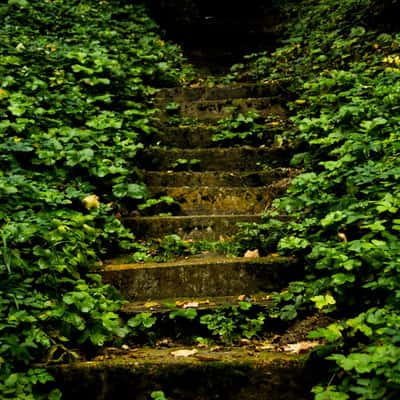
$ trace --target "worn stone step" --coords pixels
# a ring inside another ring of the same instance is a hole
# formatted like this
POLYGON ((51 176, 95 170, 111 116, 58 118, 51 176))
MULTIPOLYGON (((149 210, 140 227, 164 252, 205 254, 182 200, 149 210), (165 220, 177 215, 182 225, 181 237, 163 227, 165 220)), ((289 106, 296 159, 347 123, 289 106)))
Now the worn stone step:
POLYGON ((253 186, 266 186, 278 180, 286 178, 290 178, 296 175, 297 170, 293 168, 278 167, 269 169, 262 171, 248 171, 244 172, 228 171, 191 172, 159 171, 146 171, 144 174, 145 183, 149 186, 216 186, 225 187, 240 186, 244 187, 253 186))
POLYGON ((237 230, 237 223, 244 222, 261 222, 261 215, 253 214, 242 215, 203 215, 181 216, 161 216, 139 217, 130 217, 124 218, 123 223, 131 228, 137 238, 142 239, 160 238, 168 234, 177 234, 184 240, 222 240, 231 238, 237 230))
POLYGON ((117 264, 106 265, 101 272, 104 281, 117 288, 126 300, 136 300, 159 299, 172 297, 207 296, 239 295, 244 293, 248 294, 261 292, 268 292, 281 289, 287 285, 289 281, 300 277, 301 268, 293 258, 275 256, 257 258, 227 257, 214 258, 214 257, 196 260, 192 259, 165 263, 117 264))
POLYGON ((148 348, 133 348, 128 350, 110 349, 96 359, 50 367, 50 371, 55 377, 55 386, 62 389, 64 400, 84 399, 89 400, 108 400, 125 399, 148 400, 152 392, 158 390, 163 391, 168 400, 215 400, 219 399, 230 400, 307 400, 312 398, 310 391, 316 375, 308 362, 309 354, 300 355, 268 351, 253 351, 246 347, 238 347, 224 348, 213 351, 209 348, 201 349, 180 346, 176 347, 154 349, 148 348), (192 350, 192 355, 184 357, 173 355, 180 350, 192 350))
POLYGON ((227 171, 238 170, 243 171, 262 170, 263 166, 278 167, 283 167, 287 166, 291 157, 291 151, 284 147, 260 147, 240 146, 242 147, 202 149, 181 149, 173 148, 169 149, 161 148, 149 148, 142 150, 138 156, 138 160, 142 168, 149 170, 166 171, 176 170, 209 171, 227 171))
MULTIPOLYGON (((158 132, 154 134, 152 143, 156 143, 160 146, 164 146, 182 148, 203 148, 224 147, 234 144, 236 140, 225 141, 217 140, 213 140, 213 136, 219 132, 218 126, 214 126, 200 123, 193 125, 166 126, 165 124, 159 127, 158 132)), ((251 137, 250 136, 245 139, 237 139, 236 142, 238 144, 250 143, 262 145, 272 145, 275 139, 275 132, 270 128, 276 124, 281 128, 289 125, 287 120, 278 117, 273 121, 269 121, 264 124, 265 130, 262 134, 258 134, 251 137)))
POLYGON ((166 146, 182 148, 189 148, 200 147, 198 148, 216 147, 217 143, 212 140, 215 130, 211 126, 204 124, 198 124, 194 125, 166 126, 165 125, 161 126, 158 132, 154 136, 153 143, 156 143, 161 146, 166 146))
POLYGON ((277 96, 285 93, 287 85, 285 81, 266 81, 260 84, 248 83, 225 85, 219 85, 211 87, 201 86, 195 85, 161 89, 157 92, 156 101, 165 103, 171 101, 182 102, 206 100, 216 100, 266 97, 277 96))
POLYGON ((234 113, 246 113, 250 111, 256 111, 260 118, 275 117, 286 118, 286 111, 279 99, 267 97, 263 98, 230 99, 218 100, 203 100, 191 102, 183 102, 179 103, 179 110, 172 112, 162 108, 157 115, 161 121, 166 121, 171 115, 194 119, 204 122, 214 122, 232 115, 234 113))
POLYGON ((151 197, 158 198, 162 196, 170 196, 176 201, 180 211, 173 214, 187 215, 220 214, 220 213, 239 214, 254 213, 258 214, 264 212, 271 204, 274 198, 284 193, 288 186, 289 180, 285 178, 264 187, 226 187, 194 186, 164 187, 160 186, 154 187, 149 187, 149 192, 151 197))
POLYGON ((271 305, 271 295, 267 293, 258 293, 250 295, 244 294, 232 296, 220 296, 198 297, 183 297, 159 299, 157 301, 153 300, 132 301, 124 304, 120 312, 129 316, 144 312, 151 312, 161 316, 168 313, 172 310, 194 308, 200 311, 207 311, 226 306, 237 306, 241 301, 246 301, 259 308, 267 307, 271 305))

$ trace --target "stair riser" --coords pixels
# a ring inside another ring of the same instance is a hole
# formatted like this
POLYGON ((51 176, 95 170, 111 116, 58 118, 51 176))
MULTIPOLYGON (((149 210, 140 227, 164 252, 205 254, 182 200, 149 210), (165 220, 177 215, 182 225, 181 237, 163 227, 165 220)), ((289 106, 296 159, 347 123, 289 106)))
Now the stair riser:
POLYGON ((155 198, 166 195, 174 198, 177 203, 178 203, 181 215, 197 215, 218 214, 240 214, 255 213, 260 214, 270 206, 272 202, 279 194, 283 194, 288 185, 288 180, 283 180, 275 185, 270 185, 262 188, 240 187, 233 188, 221 187, 150 187, 150 195, 155 198))
POLYGON ((183 127, 173 127, 165 128, 161 127, 159 133, 155 135, 154 142, 157 143, 161 146, 168 146, 182 148, 202 148, 215 147, 218 145, 211 139, 215 131, 207 127, 185 126, 183 127))
POLYGON ((160 186, 164 187, 173 186, 193 186, 229 187, 240 186, 244 187, 253 186, 264 186, 269 185, 275 181, 282 179, 288 178, 295 175, 295 170, 287 168, 277 168, 269 171, 260 171, 240 173, 234 172, 169 172, 151 171, 145 173, 145 181, 148 186, 160 186))
POLYGON ((288 262, 278 262, 262 263, 251 259, 250 262, 223 262, 216 264, 212 261, 192 265, 188 264, 169 266, 162 265, 149 267, 129 267, 122 269, 118 266, 114 266, 115 269, 107 269, 101 272, 105 282, 109 283, 118 289, 126 300, 132 301, 136 300, 157 299, 179 297, 236 295, 256 293, 261 291, 268 292, 280 289, 287 285, 290 277, 292 280, 299 268, 288 262))
POLYGON ((142 167, 148 170, 167 171, 175 170, 179 169, 184 170, 205 171, 230 171, 234 170, 245 171, 260 170, 263 166, 278 167, 287 165, 290 158, 290 154, 288 150, 283 148, 258 148, 239 147, 226 149, 221 148, 215 149, 174 149, 166 150, 160 149, 148 150, 144 150, 139 157, 142 167), (200 160, 190 165, 178 163, 181 160, 200 160))
POLYGON ((168 234, 178 234, 183 240, 213 240, 228 239, 234 235, 237 231, 237 222, 261 222, 260 215, 235 216, 204 216, 182 217, 134 217, 124 219, 124 225, 130 227, 138 239, 143 239, 160 238, 168 234))
MULTIPOLYGON (((269 99, 252 99, 250 100, 235 104, 228 102, 220 101, 216 102, 212 101, 188 103, 182 103, 180 111, 178 115, 182 117, 191 118, 205 122, 214 122, 232 115, 233 110, 244 114, 250 111, 256 111, 260 118, 264 118, 273 116, 275 117, 286 118, 286 111, 281 104, 274 104, 274 102, 269 99)), ((172 115, 162 111, 157 116, 161 121, 165 121, 172 115)))
POLYGON ((244 84, 240 85, 224 86, 210 87, 212 88, 202 87, 194 88, 188 87, 161 89, 157 94, 157 100, 161 102, 175 101, 178 102, 208 100, 218 100, 244 98, 254 98, 276 96, 281 94, 284 90, 284 83, 270 83, 263 85, 244 84))
MULTIPOLYGON (((274 140, 274 133, 267 130, 267 128, 261 136, 253 137, 242 140, 241 139, 228 141, 213 141, 213 135, 218 132, 218 131, 206 126, 200 127, 183 125, 183 126, 165 128, 161 127, 159 132, 154 137, 154 143, 158 143, 160 147, 165 146, 180 148, 203 148, 226 147, 231 144, 236 144, 251 143, 254 145, 260 144, 265 146, 272 145, 274 140)), ((278 118, 277 122, 283 125, 285 122, 278 118)))
POLYGON ((162 390, 169 400, 206 400, 215 399, 238 400, 282 400, 287 399, 306 400, 312 398, 309 394, 312 384, 313 375, 306 367, 306 358, 297 356, 272 356, 268 353, 260 353, 255 361, 245 354, 229 358, 225 361, 218 361, 219 353, 210 356, 210 361, 202 361, 192 357, 185 358, 181 357, 167 363, 157 360, 153 361, 154 357, 143 349, 129 357, 102 362, 85 362, 59 366, 51 368, 51 373, 55 375, 57 387, 61 387, 64 400, 106 400, 127 399, 148 400, 153 391, 162 390))

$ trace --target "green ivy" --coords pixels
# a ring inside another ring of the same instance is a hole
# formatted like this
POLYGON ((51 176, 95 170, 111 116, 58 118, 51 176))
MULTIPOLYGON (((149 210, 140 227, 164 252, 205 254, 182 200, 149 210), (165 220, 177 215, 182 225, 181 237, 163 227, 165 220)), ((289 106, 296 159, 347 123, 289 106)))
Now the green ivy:
POLYGON ((270 316, 294 320, 300 313, 315 310, 332 315, 338 322, 313 333, 313 337, 325 339, 327 346, 322 352, 330 362, 325 381, 314 389, 315 400, 336 399, 384 399, 397 398, 400 391, 400 375, 398 359, 399 305, 399 288, 398 269, 400 258, 399 230, 400 188, 399 184, 400 170, 399 96, 400 90, 400 33, 379 31, 370 25, 384 20, 388 8, 399 10, 395 1, 349 0, 339 2, 314 0, 295 2, 289 0, 281 4, 288 18, 283 30, 285 36, 281 46, 272 54, 250 55, 246 62, 232 69, 231 78, 261 80, 274 79, 288 82, 291 100, 288 104, 295 129, 282 134, 297 148, 291 163, 303 171, 293 179, 286 195, 276 200, 262 224, 244 224, 238 239, 244 249, 249 242, 257 243, 261 251, 294 255, 305 263, 304 280, 291 283, 286 290, 273 296, 274 305, 270 316))
POLYGON ((98 2, 70 0, 66 1, 10 0, 0 6, 0 38, 3 45, 0 51, 0 380, 0 398, 5 399, 61 398, 58 389, 46 394, 44 383, 53 379, 44 369, 31 367, 35 363, 67 362, 79 356, 72 348, 78 347, 83 351, 150 326, 153 320, 147 316, 129 321, 125 326, 117 314, 122 302, 112 288, 102 283, 97 271, 102 259, 116 253, 140 248, 133 234, 120 223, 119 216, 127 206, 134 207, 149 200, 147 192, 137 173, 136 156, 155 129, 151 99, 156 87, 174 85, 185 80, 185 68, 180 48, 162 40, 143 6, 115 0, 98 2))

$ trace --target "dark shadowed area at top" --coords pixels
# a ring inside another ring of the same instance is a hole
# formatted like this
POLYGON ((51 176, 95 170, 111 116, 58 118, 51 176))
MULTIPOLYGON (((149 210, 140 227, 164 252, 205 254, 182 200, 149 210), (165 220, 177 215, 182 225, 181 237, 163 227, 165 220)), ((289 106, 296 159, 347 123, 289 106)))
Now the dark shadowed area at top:
POLYGON ((153 16, 166 32, 167 37, 182 44, 185 50, 185 54, 190 60, 207 66, 217 72, 240 60, 243 55, 262 50, 274 49, 276 41, 275 27, 279 21, 279 16, 274 1, 249 0, 245 3, 238 3, 226 0, 197 0, 193 1, 187 0, 148 0, 153 16))

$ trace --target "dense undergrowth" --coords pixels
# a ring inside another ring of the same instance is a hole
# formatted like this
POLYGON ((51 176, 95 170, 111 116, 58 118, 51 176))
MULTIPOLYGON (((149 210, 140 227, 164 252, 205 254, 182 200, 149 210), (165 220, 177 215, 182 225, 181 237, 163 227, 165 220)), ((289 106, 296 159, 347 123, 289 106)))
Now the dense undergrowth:
MULTIPOLYGON (((0 224, 1 228, 0 265, 0 399, 26 399, 41 398, 41 386, 51 378, 45 369, 32 367, 38 362, 68 361, 78 356, 73 348, 87 349, 105 344, 114 337, 124 337, 130 328, 122 324, 117 313, 121 304, 115 293, 95 274, 97 261, 118 251, 126 251, 137 246, 133 234, 124 228, 118 219, 119 209, 127 204, 131 207, 146 202, 147 194, 135 168, 135 156, 153 130, 152 111, 148 101, 156 86, 177 85, 185 71, 179 47, 162 41, 157 33, 157 26, 150 20, 142 6, 120 1, 67 1, 11 0, 0 6, 0 36, 2 45, 0 52, 0 224)), ((44 399, 57 399, 61 395, 57 389, 43 395, 44 399)))
POLYGON ((294 179, 286 195, 275 201, 273 209, 267 213, 263 225, 244 225, 239 237, 244 249, 256 245, 266 253, 278 250, 284 254, 295 255, 304 261, 306 269, 305 280, 293 282, 287 291, 275 295, 276 305, 271 314, 284 319, 291 319, 315 309, 333 316, 339 321, 312 334, 313 338, 323 338, 327 343, 319 353, 328 359, 326 381, 314 389, 317 400, 376 399, 396 399, 400 393, 400 314, 399 310, 400 224, 400 35, 390 16, 399 11, 397 1, 380 2, 371 0, 356 1, 306 0, 301 2, 284 1, 283 7, 288 15, 284 44, 271 55, 265 53, 250 56, 247 63, 233 67, 231 78, 240 79, 268 80, 273 79, 289 81, 290 94, 295 98, 290 104, 294 131, 286 136, 298 150, 291 163, 302 169, 302 173, 294 179), (291 217, 282 219, 282 214, 291 217))

